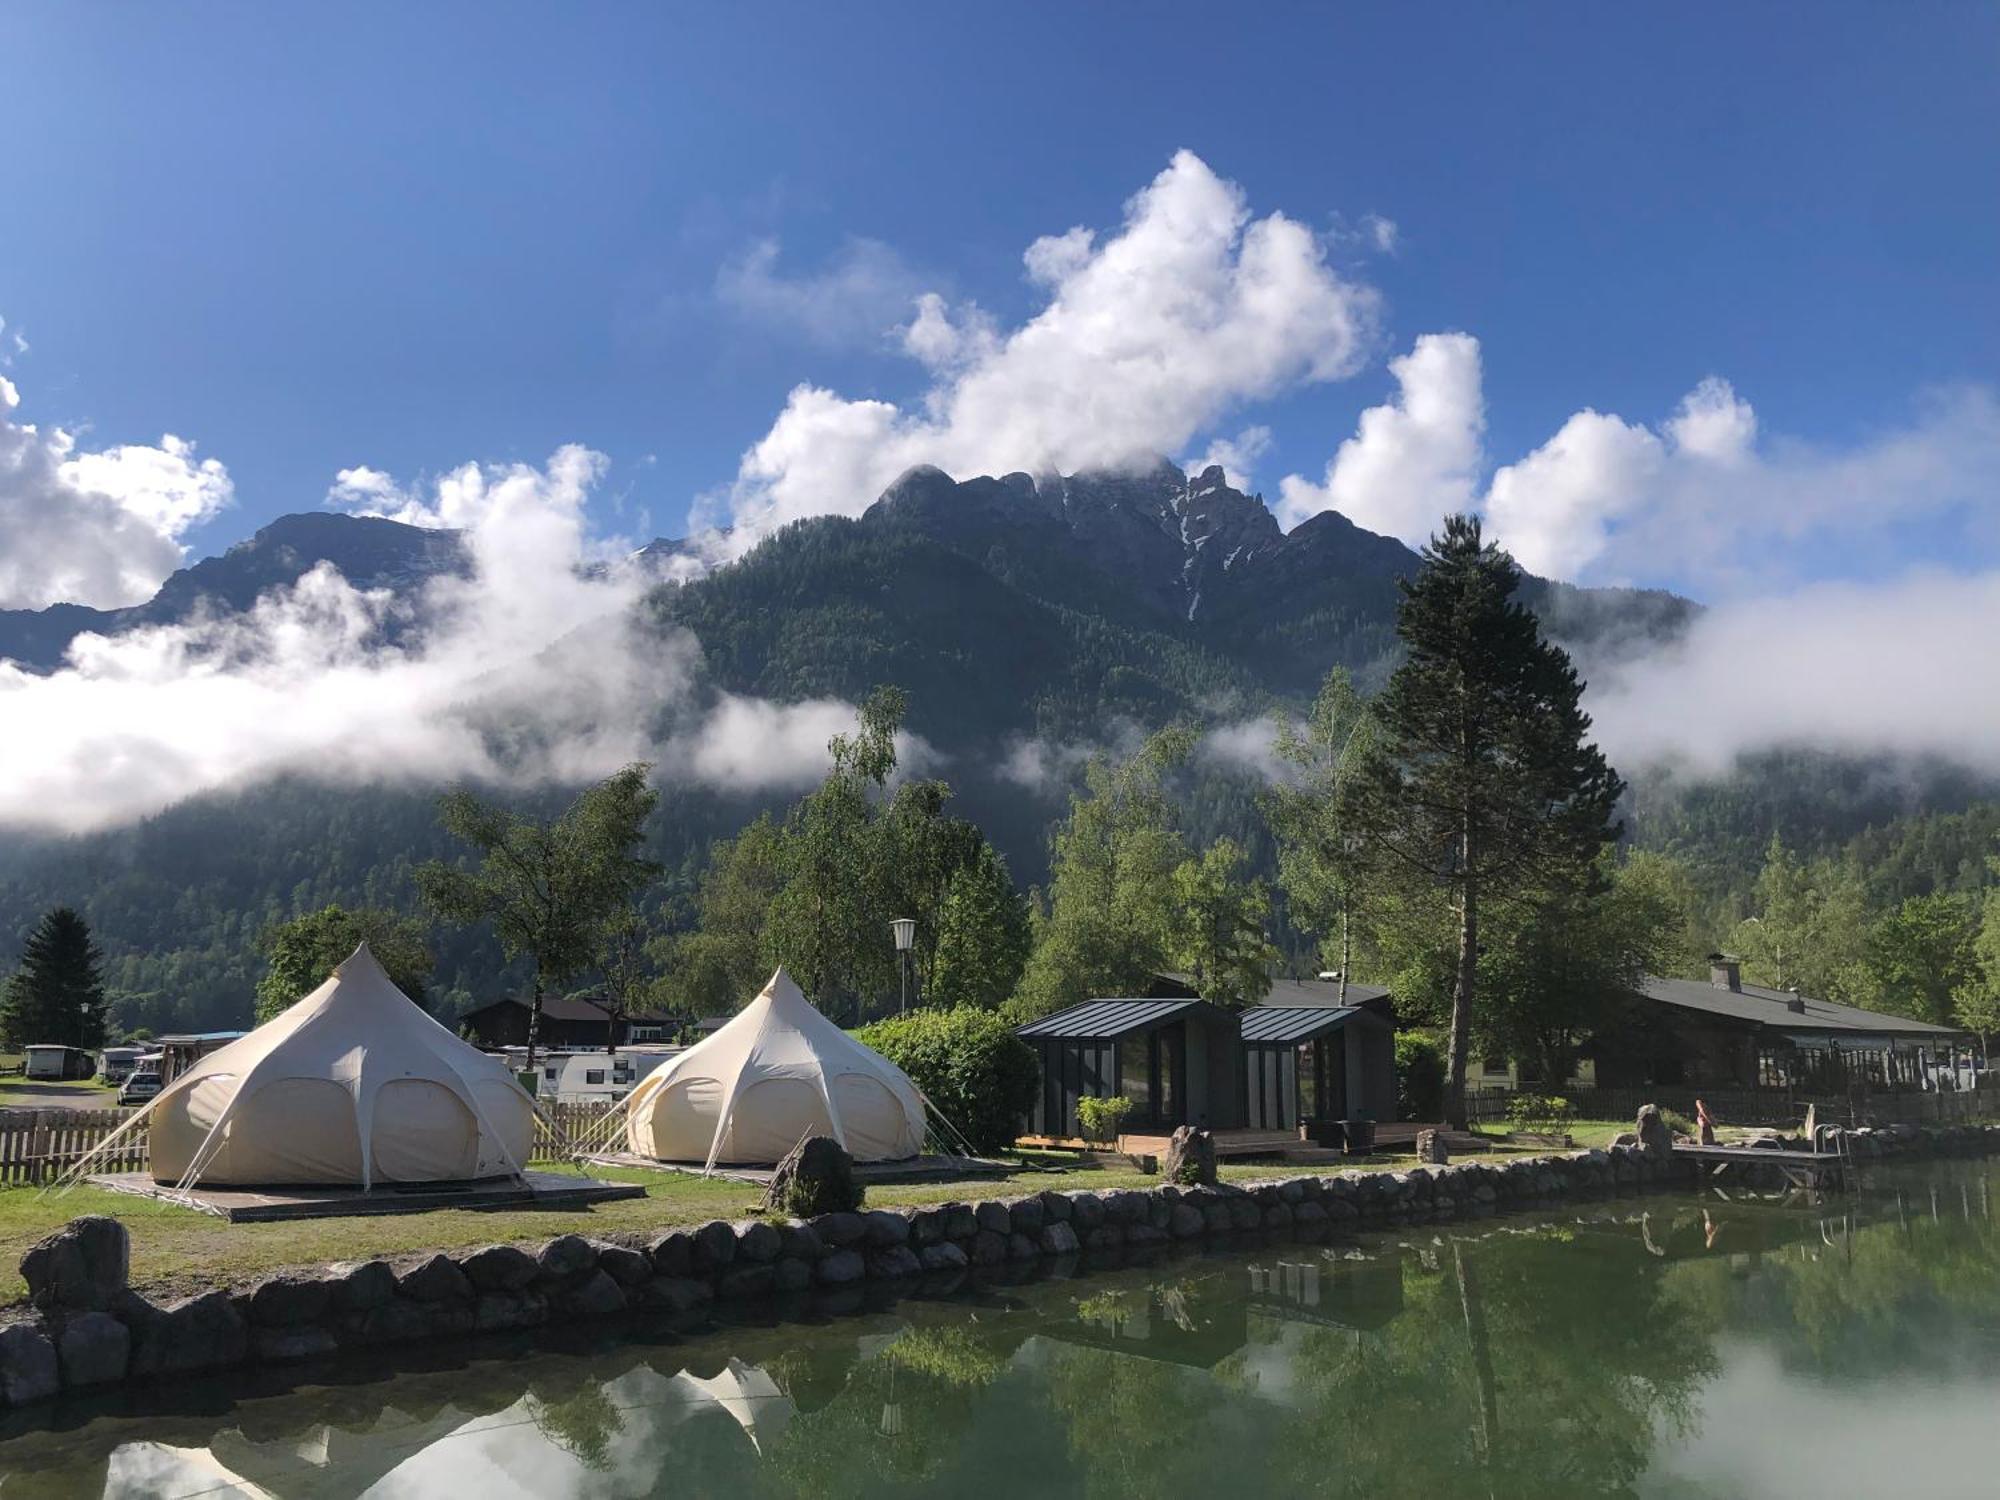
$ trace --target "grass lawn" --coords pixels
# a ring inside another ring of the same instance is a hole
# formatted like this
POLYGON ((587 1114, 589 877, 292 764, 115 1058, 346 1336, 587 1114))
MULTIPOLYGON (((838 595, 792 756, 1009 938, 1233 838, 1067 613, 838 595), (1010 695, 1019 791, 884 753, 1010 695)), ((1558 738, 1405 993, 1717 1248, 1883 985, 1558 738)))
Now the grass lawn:
MULTIPOLYGON (((568 1210, 442 1210, 416 1214, 235 1225, 178 1207, 82 1186, 61 1197, 28 1187, 0 1189, 0 1303, 18 1302, 26 1293, 14 1270, 24 1249, 52 1228, 82 1214, 104 1214, 125 1221, 133 1240, 132 1282, 160 1297, 245 1282, 280 1268, 432 1250, 458 1250, 495 1242, 537 1243, 570 1231, 599 1237, 649 1233, 673 1226, 746 1217, 761 1210, 761 1189, 755 1185, 634 1169, 592 1168, 590 1176, 644 1185, 647 1197, 568 1210)), ((1027 1164, 1057 1168, 1026 1172, 1008 1181, 871 1185, 867 1206, 920 1205, 1046 1190, 1142 1188, 1160 1185, 1161 1177, 1128 1170, 1082 1169, 1056 1158, 1033 1157, 1027 1164)), ((1268 1164, 1222 1166, 1220 1176, 1233 1183, 1264 1180, 1305 1170, 1268 1164)), ((1409 1164, 1407 1159, 1365 1161, 1360 1167, 1382 1169, 1409 1164)))

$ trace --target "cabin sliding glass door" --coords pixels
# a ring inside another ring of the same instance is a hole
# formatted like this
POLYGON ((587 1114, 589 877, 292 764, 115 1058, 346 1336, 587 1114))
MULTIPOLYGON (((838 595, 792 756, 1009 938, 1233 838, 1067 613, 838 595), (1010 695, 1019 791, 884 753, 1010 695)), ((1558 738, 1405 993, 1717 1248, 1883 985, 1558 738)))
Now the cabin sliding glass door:
POLYGON ((1185 1075, 1184 1041, 1179 1023, 1123 1038, 1118 1047, 1118 1092, 1133 1103, 1126 1122, 1128 1128, 1146 1127, 1167 1128, 1184 1123, 1185 1075))

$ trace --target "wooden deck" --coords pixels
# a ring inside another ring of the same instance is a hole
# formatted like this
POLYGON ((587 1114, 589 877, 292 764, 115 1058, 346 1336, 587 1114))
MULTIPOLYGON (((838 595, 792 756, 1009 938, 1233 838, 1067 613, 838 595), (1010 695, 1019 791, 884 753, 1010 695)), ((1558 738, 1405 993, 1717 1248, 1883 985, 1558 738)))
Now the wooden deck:
MULTIPOLYGON (((1212 1132, 1218 1160, 1269 1158, 1296 1165, 1329 1165, 1352 1159, 1342 1148, 1321 1146, 1301 1138, 1295 1130, 1224 1129, 1212 1132)), ((1105 1157, 1119 1156, 1134 1162, 1164 1159, 1170 1144, 1170 1133, 1124 1133, 1113 1146, 1072 1137, 1023 1136, 1015 1144, 1026 1149, 1073 1151, 1105 1157)), ((1453 1156, 1489 1152, 1494 1144, 1486 1138, 1418 1122, 1401 1122, 1376 1125, 1374 1155, 1408 1154, 1413 1151, 1418 1132, 1428 1129, 1442 1130, 1447 1149, 1453 1156)))
POLYGON ((85 1179, 89 1184, 116 1192, 168 1202, 232 1222, 253 1222, 428 1212, 437 1209, 539 1209, 574 1208, 598 1202, 643 1197, 644 1186, 530 1171, 519 1178, 473 1182, 382 1186, 370 1191, 344 1187, 246 1188, 198 1187, 183 1195, 155 1181, 148 1171, 96 1174, 85 1179))
POLYGON ((1838 1190, 1848 1185, 1851 1177, 1849 1158, 1834 1152, 1817 1152, 1736 1146, 1676 1144, 1673 1149, 1673 1156, 1694 1161, 1708 1180, 1722 1178, 1733 1168, 1762 1166, 1776 1169, 1797 1188, 1838 1190))

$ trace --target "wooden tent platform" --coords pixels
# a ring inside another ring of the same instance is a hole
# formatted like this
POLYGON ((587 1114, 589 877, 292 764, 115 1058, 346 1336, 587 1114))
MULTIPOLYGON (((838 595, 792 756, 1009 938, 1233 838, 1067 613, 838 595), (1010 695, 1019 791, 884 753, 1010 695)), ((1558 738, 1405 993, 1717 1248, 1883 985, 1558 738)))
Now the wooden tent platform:
MULTIPOLYGON (((1220 1129, 1212 1132, 1218 1161, 1233 1158, 1276 1158, 1295 1165, 1331 1165, 1353 1160, 1343 1149, 1321 1146, 1302 1139, 1296 1131, 1249 1129, 1220 1129)), ((1163 1159, 1167 1153, 1171 1135, 1164 1133, 1126 1133, 1119 1136, 1114 1148, 1072 1137, 1023 1136, 1016 1144, 1029 1149, 1071 1150, 1103 1156, 1121 1156, 1137 1163, 1146 1158, 1163 1159)), ((1378 1124, 1373 1155, 1396 1155, 1412 1153, 1419 1130, 1445 1128, 1410 1122, 1378 1124)), ((1444 1130, 1445 1147, 1455 1156, 1491 1151, 1492 1140, 1464 1132, 1444 1130)))
POLYGON ((121 1172, 87 1176, 88 1184, 115 1192, 171 1203, 233 1222, 257 1222, 429 1212, 440 1209, 571 1209, 601 1202, 643 1197, 646 1190, 641 1185, 607 1182, 561 1174, 529 1172, 520 1177, 461 1183, 378 1186, 371 1191, 341 1187, 248 1188, 197 1187, 184 1195, 154 1180, 148 1172, 121 1172))
MULTIPOLYGON (((971 1157, 929 1155, 897 1161, 854 1164, 855 1179, 864 1184, 877 1184, 1004 1179, 1016 1170, 1011 1164, 971 1157)), ((583 1160, 590 1165, 708 1177, 767 1186, 774 1169, 742 1166, 719 1166, 709 1173, 696 1162, 670 1162, 622 1152, 603 1152, 585 1156, 583 1160)))

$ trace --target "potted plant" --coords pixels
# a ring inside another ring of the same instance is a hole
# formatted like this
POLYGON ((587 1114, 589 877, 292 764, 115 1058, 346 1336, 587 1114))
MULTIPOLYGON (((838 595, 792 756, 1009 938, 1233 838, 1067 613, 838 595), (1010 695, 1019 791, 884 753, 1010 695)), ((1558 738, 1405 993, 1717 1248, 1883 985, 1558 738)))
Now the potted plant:
POLYGON ((1079 1124, 1086 1138, 1096 1144, 1106 1146, 1114 1145, 1121 1131, 1122 1123, 1132 1107, 1132 1100, 1123 1096, 1095 1097, 1086 1096, 1078 1099, 1076 1108, 1079 1124))

